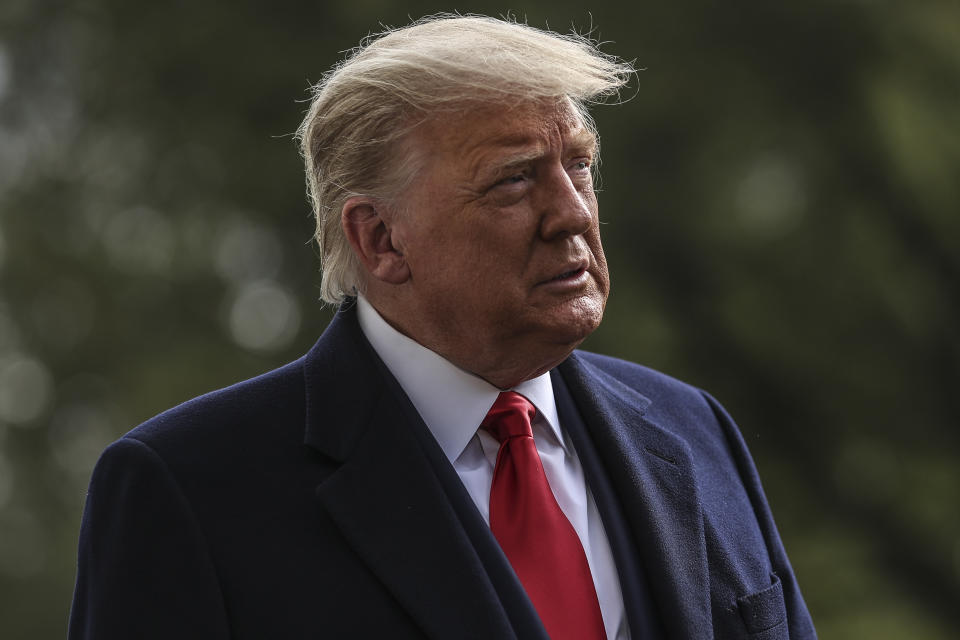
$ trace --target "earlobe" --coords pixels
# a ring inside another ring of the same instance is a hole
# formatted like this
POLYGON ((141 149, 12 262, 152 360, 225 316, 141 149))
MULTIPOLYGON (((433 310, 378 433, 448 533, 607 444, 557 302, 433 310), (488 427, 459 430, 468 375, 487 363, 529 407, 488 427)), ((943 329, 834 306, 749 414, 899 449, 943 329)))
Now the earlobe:
POLYGON ((389 284, 402 284, 410 278, 409 267, 402 252, 395 244, 391 217, 387 213, 382 204, 364 196, 356 196, 350 198, 345 202, 341 212, 341 226, 354 252, 363 264, 370 277, 389 284))

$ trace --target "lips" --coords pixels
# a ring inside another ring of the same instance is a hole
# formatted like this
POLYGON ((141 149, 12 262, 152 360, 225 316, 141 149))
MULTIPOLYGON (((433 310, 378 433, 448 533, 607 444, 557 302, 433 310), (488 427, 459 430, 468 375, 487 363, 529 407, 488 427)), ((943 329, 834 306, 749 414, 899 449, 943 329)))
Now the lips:
POLYGON ((580 260, 563 266, 561 271, 555 273, 557 274, 542 281, 541 284, 551 283, 580 278, 589 266, 589 260, 580 260))
POLYGON ((556 281, 574 277, 580 275, 583 271, 583 269, 577 269, 568 271, 558 275, 551 279, 550 281, 556 281))

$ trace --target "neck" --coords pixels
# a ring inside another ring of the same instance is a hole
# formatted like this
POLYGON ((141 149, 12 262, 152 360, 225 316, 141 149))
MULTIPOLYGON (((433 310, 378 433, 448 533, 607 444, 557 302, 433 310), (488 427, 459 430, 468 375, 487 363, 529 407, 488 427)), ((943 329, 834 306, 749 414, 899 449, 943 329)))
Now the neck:
POLYGON ((508 390, 523 382, 537 377, 549 371, 567 358, 580 341, 572 344, 564 343, 535 344, 531 339, 518 339, 513 341, 484 339, 476 335, 467 336, 456 327, 417 324, 413 325, 403 320, 416 315, 398 311, 385 299, 372 299, 368 291, 364 297, 387 324, 400 333, 437 354, 460 369, 478 377, 501 390, 508 390))

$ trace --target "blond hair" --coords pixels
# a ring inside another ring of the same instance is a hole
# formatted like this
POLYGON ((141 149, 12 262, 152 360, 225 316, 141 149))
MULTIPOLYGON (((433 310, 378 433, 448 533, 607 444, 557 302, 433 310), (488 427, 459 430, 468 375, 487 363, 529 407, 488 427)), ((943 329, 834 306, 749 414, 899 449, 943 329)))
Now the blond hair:
POLYGON ((361 266, 340 225, 341 208, 349 197, 361 194, 393 205, 417 169, 401 144, 408 133, 420 122, 441 111, 461 109, 472 103, 517 102, 550 98, 571 100, 590 129, 594 128, 585 105, 616 94, 634 71, 631 65, 599 51, 597 43, 582 35, 562 35, 510 21, 486 17, 443 14, 424 18, 408 26, 371 36, 312 88, 312 103, 297 133, 304 159, 322 266, 321 299, 336 305, 360 290, 363 282, 361 266))

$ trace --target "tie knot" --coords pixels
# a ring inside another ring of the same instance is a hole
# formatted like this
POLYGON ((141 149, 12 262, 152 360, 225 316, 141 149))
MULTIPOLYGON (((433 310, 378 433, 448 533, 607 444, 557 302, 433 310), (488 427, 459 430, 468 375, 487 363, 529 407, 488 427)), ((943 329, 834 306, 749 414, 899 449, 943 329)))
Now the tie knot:
POLYGON ((494 404, 488 412, 480 427, 486 430, 501 443, 510 437, 521 436, 532 437, 532 421, 536 414, 536 409, 532 403, 521 395, 515 392, 501 392, 494 404))

